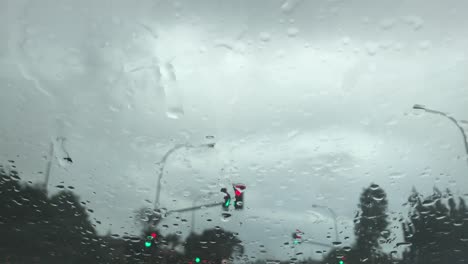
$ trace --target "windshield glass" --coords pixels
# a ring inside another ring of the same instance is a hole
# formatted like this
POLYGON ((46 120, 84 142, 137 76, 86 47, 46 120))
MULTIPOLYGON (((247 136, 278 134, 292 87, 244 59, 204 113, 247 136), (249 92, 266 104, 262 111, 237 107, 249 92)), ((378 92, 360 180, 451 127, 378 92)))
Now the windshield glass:
POLYGON ((346 263, 468 263, 468 147, 466 134, 468 130, 468 4, 461 0, 438 1, 406 0, 381 1, 299 0, 220 1, 118 0, 0 0, 0 242, 0 263, 346 263))

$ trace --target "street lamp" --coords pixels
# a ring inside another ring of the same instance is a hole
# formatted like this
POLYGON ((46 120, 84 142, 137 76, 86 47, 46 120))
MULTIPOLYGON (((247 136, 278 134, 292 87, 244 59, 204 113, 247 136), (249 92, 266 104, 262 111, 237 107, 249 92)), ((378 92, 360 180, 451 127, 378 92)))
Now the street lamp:
POLYGON ((458 128, 462 135, 464 144, 465 150, 467 157, 465 158, 468 163, 468 146, 467 137, 464 130, 454 118, 443 112, 426 108, 424 105, 416 104, 413 107, 413 109, 423 110, 426 112, 440 115, 445 117, 452 121, 458 128))
POLYGON ((338 243, 339 241, 338 231, 337 222, 337 216, 336 214, 330 207, 326 206, 319 205, 313 204, 312 207, 315 208, 323 208, 328 210, 332 216, 334 221, 335 237, 335 239, 338 243))
POLYGON ((45 176, 45 180, 43 184, 43 188, 46 194, 47 194, 49 182, 50 176, 54 153, 54 146, 52 142, 50 144, 49 155, 49 159, 47 164, 45 176))
POLYGON ((184 148, 188 149, 193 148, 204 148, 202 147, 210 148, 214 148, 215 144, 216 143, 209 143, 207 144, 196 145, 186 144, 179 144, 175 146, 166 152, 162 159, 158 162, 159 166, 158 178, 156 191, 156 195, 154 205, 154 209, 157 209, 159 205, 159 201, 161 188, 161 182, 164 172, 164 170, 167 160, 171 154, 180 149, 184 148))

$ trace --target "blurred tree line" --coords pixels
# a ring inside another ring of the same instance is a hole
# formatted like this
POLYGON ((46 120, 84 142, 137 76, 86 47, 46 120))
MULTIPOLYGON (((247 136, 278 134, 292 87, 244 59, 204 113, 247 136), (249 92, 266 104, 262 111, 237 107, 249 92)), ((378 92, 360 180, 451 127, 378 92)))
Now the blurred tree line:
POLYGON ((405 239, 408 244, 408 250, 405 252, 402 263, 406 264, 413 263, 468 263, 468 211, 465 200, 460 197, 456 197, 448 190, 442 192, 435 187, 433 194, 425 198, 414 189, 408 200, 410 208, 408 215, 409 220, 402 224, 405 239))
MULTIPOLYGON (((122 235, 113 234, 99 235, 89 218, 88 210, 83 202, 70 190, 63 190, 49 197, 43 186, 33 186, 23 183, 12 161, 8 170, 0 164, 0 263, 167 263, 195 263, 195 258, 199 257, 202 263, 220 263, 224 259, 230 259, 244 254, 244 247, 236 234, 226 231, 219 227, 205 230, 200 234, 192 233, 184 240, 177 234, 161 235, 158 225, 161 219, 159 212, 148 209, 141 209, 137 214, 137 218, 143 219, 141 233, 137 235, 126 234, 122 235), (145 243, 151 233, 159 234, 152 246, 146 248, 145 243)), ((408 215, 392 221, 399 220, 404 239, 396 245, 394 251, 383 250, 382 245, 394 243, 395 237, 390 227, 387 194, 380 186, 371 183, 360 195, 357 212, 354 223, 355 243, 346 247, 337 246, 321 261, 310 259, 276 262, 274 263, 326 264, 339 263, 347 264, 364 263, 369 264, 384 263, 410 264, 451 263, 468 263, 468 210, 464 199, 453 195, 449 190, 442 192, 435 188, 433 194, 425 197, 414 189, 408 199, 408 215), (392 252, 397 252, 400 248, 404 248, 402 258, 396 258, 392 252)), ((250 261, 246 259, 237 258, 242 263, 272 263, 265 260, 250 261)))
POLYGON ((397 243, 393 251, 386 253, 382 250, 382 245, 394 242, 391 235, 392 231, 388 228, 389 224, 388 203, 386 193, 377 184, 372 184, 367 188, 365 188, 360 197, 359 209, 355 219, 355 230, 356 242, 349 248, 339 248, 328 254, 323 263, 327 264, 338 263, 348 264, 355 263, 365 263, 372 264, 376 263, 423 264, 468 263, 468 211, 465 201, 462 197, 454 197, 448 189, 444 194, 435 187, 433 194, 425 198, 414 189, 408 199, 409 211, 407 217, 399 219, 403 233, 404 241, 397 243), (402 259, 397 259, 392 255, 398 247, 404 247, 402 259))
POLYGON ((88 210, 78 196, 69 190, 63 190, 49 197, 44 187, 40 185, 32 186, 22 183, 13 161, 7 169, 0 164, 0 263, 10 264, 25 263, 45 263, 49 264, 80 263, 166 263, 172 264, 193 262, 198 256, 203 263, 219 263, 223 259, 229 259, 234 253, 243 254, 244 249, 240 241, 235 234, 224 230, 220 227, 206 230, 201 234, 192 233, 185 241, 181 241, 177 234, 162 235, 157 228, 157 221, 143 226, 141 234, 137 235, 127 235, 108 234, 103 236, 98 234, 89 218, 88 210), (145 246, 148 236, 153 232, 159 234, 149 247, 145 246), (177 245, 182 245, 185 251, 176 251, 177 245))

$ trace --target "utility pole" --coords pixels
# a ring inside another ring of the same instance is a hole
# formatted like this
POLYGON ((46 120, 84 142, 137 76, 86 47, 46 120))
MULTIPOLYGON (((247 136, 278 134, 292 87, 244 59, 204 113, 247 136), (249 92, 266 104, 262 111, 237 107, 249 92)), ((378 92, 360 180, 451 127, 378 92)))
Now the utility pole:
POLYGON ((52 141, 50 144, 49 154, 49 158, 46 169, 45 178, 43 185, 43 187, 45 191, 46 195, 48 192, 48 187, 50 176, 54 153, 54 146, 52 141))

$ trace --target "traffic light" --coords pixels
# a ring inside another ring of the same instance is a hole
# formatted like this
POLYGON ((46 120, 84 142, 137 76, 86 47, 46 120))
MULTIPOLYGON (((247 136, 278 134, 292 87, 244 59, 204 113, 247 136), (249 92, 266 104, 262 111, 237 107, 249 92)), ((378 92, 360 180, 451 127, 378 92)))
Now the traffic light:
POLYGON ((303 232, 297 229, 296 229, 295 233, 294 231, 292 235, 293 241, 293 243, 296 245, 300 243, 301 243, 303 234, 304 234, 303 232))
POLYGON ((221 191, 222 192, 225 194, 224 199, 224 201, 222 205, 223 210, 228 211, 229 209, 229 207, 231 203, 231 197, 229 193, 228 193, 226 188, 222 188, 221 191))
POLYGON ((157 235, 155 232, 152 232, 151 234, 146 237, 145 243, 145 247, 149 248, 152 245, 153 241, 156 241, 157 235))
POLYGON ((235 194, 235 199, 234 206, 236 210, 242 210, 244 206, 244 192, 246 188, 247 187, 243 184, 233 184, 233 186, 235 194))
POLYGON ((188 261, 188 264, 201 263, 208 263, 208 260, 202 260, 201 258, 197 257, 196 257, 192 260, 188 261))
POLYGON ((342 256, 338 263, 341 264, 346 264, 345 260, 346 260, 345 256, 342 256))

